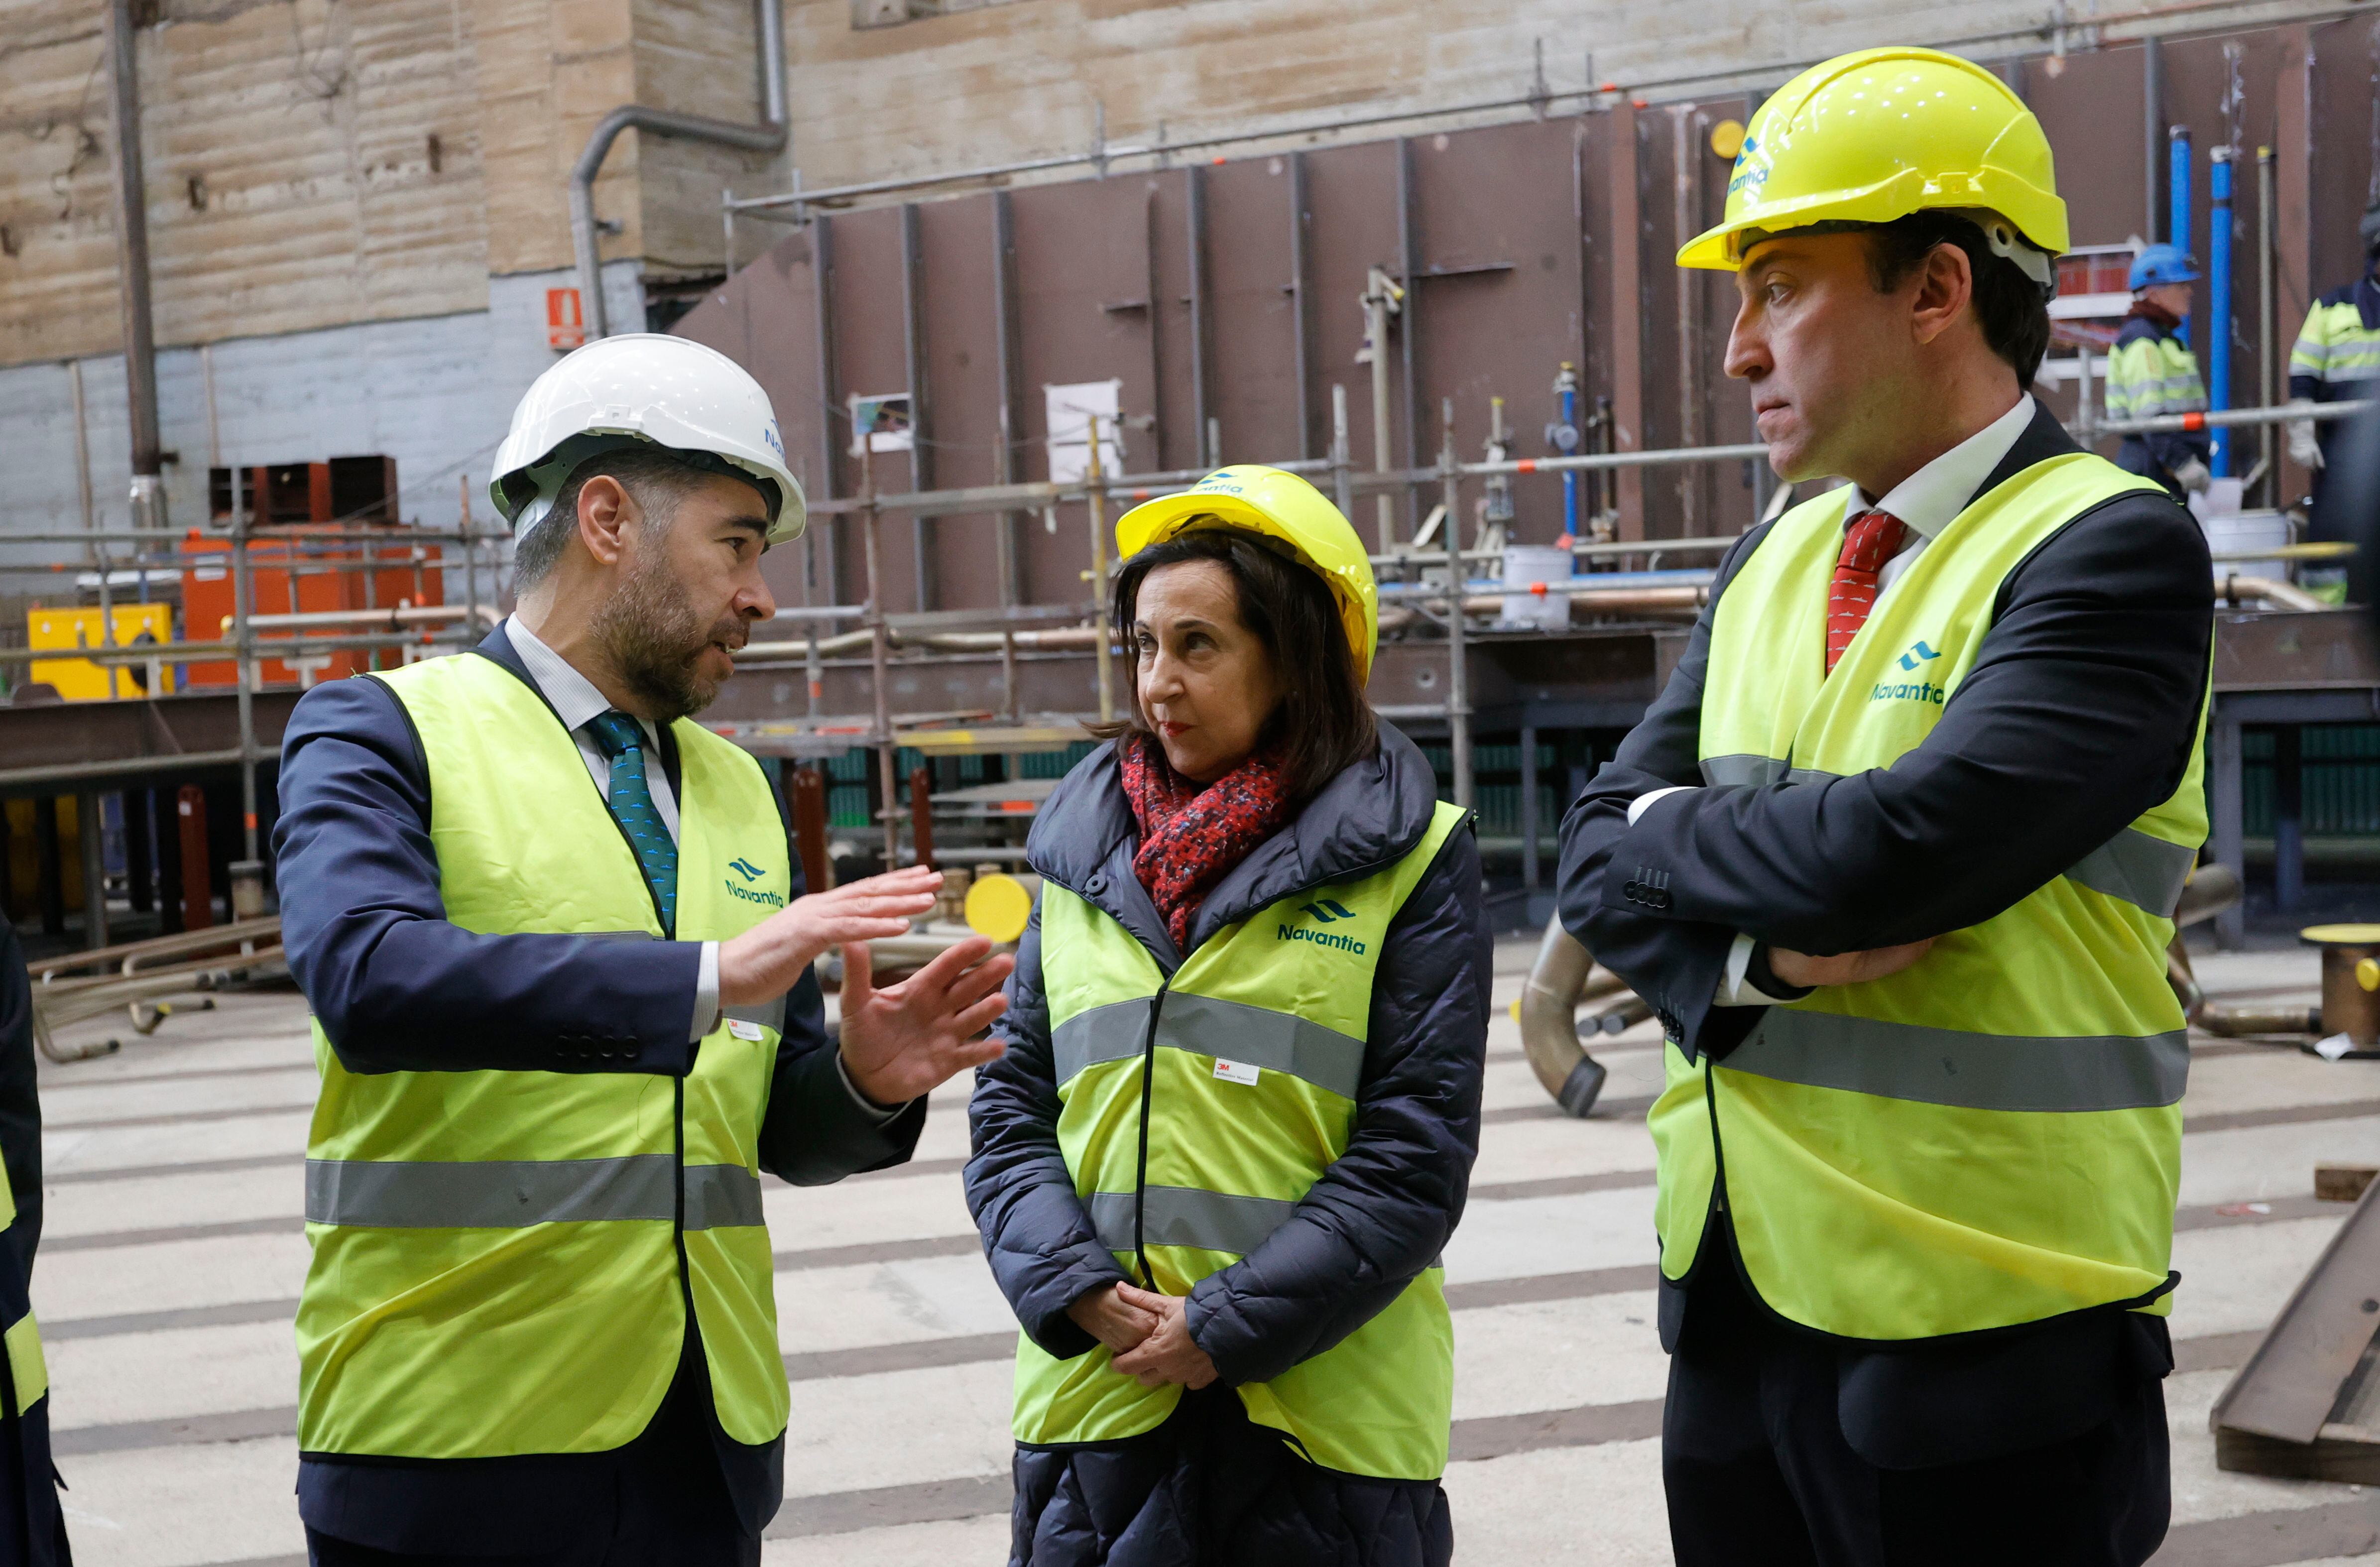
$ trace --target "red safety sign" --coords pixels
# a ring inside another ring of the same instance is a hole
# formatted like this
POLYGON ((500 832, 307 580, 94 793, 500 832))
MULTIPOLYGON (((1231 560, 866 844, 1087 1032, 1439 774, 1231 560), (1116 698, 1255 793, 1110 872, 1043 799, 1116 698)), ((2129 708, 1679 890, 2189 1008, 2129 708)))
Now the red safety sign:
POLYGON ((576 349, 586 343, 586 334, 580 291, 576 287, 553 287, 546 290, 546 307, 549 347, 559 350, 576 349))

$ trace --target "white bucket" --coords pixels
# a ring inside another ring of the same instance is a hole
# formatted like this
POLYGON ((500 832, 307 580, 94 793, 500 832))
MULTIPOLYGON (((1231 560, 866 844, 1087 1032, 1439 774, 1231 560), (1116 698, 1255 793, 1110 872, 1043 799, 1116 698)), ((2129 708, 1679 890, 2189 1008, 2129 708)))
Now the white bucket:
POLYGON ((1569 600, 1565 593, 1545 589, 1567 588, 1573 574, 1574 558, 1567 549, 1537 546, 1507 546, 1503 555, 1505 593, 1502 598, 1500 624, 1506 627, 1561 632, 1569 627, 1569 600))
MULTIPOLYGON (((2205 516, 2199 518, 2211 553, 2218 555, 2285 546, 2290 541, 2288 516, 2277 511, 2255 511, 2228 516, 2205 516)), ((2252 577, 2285 582, 2289 580, 2288 563, 2280 557, 2216 562, 2214 572, 2218 582, 2228 576, 2252 577)))

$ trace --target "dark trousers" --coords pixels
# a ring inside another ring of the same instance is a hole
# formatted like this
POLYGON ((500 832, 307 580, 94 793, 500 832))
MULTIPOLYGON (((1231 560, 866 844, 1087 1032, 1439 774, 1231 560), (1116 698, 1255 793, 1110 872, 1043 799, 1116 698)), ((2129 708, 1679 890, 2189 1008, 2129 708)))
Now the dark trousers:
POLYGON ((309 1527, 307 1536, 310 1567, 759 1567, 761 1542, 743 1533, 732 1515, 720 1507, 687 1507, 683 1498, 648 1481, 650 1474, 633 1468, 624 1472, 612 1517, 594 1521, 581 1537, 552 1549, 528 1554, 488 1555, 450 1553, 422 1554, 384 1551, 335 1538, 309 1527))
POLYGON ((1826 1340, 1786 1327, 1736 1287, 1703 1290, 1699 1279, 1672 1361, 1663 1427, 1664 1478, 1677 1567, 2141 1567, 2164 1538, 2169 1512, 2168 1444, 2161 1382, 2143 1377, 2127 1384, 2113 1418, 2064 1441, 1962 1463, 1908 1469, 1885 1467, 1859 1456, 1843 1435, 1838 1350, 1826 1340))
POLYGON ((307 1525, 310 1567, 759 1567, 761 1542, 746 1532, 716 1450, 717 1432, 698 1339, 688 1334, 676 1378, 644 1433, 614 1453, 577 1455, 565 1461, 479 1461, 516 1466, 503 1473, 476 1469, 467 1476, 439 1464, 365 1468, 340 1477, 363 1482, 318 1497, 322 1510, 307 1513, 346 1534, 382 1542, 370 1546, 307 1525))

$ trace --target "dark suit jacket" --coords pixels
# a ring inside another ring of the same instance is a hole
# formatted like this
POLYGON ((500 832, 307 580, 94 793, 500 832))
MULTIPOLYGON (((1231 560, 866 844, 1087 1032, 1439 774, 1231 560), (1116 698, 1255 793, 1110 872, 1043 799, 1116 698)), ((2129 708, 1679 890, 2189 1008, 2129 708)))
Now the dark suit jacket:
MULTIPOLYGON (((1982 923, 2054 879, 2179 787, 2191 758, 2208 674, 2213 599, 2209 552, 2192 518, 2163 495, 2130 494, 2086 510, 2037 548, 2003 582, 1979 657, 1925 743, 1889 767, 1823 784, 1703 789, 1665 799, 1629 826, 1629 804, 1655 788, 1701 784, 1696 746, 1713 613, 1738 569, 1767 535, 1757 528, 1730 551, 1670 682, 1563 820, 1559 895, 1564 927, 1651 1003, 1689 1059, 1722 1058, 1746 1037, 1765 1009, 1714 1004, 1728 954, 1738 931, 1796 951, 1826 955, 1907 942, 1982 923), (1622 878, 1658 881, 1668 899, 1658 911, 1622 896, 1622 878)), ((1845 1346, 1846 1430, 1875 1461, 1933 1463, 2050 1441, 2104 1418, 2119 1378, 2169 1360, 2162 1319, 2101 1311, 2007 1332, 1925 1342, 1917 1350, 1845 1346)), ((2045 408, 1976 493, 2075 446, 2045 408)), ((1673 1346, 1684 1300, 1677 1289, 1663 1292, 1664 1342, 1673 1346)))
MULTIPOLYGON (((275 834, 285 944, 292 969, 345 1068, 358 1073, 492 1070, 613 1071, 676 1075, 689 1071, 698 942, 618 942, 552 934, 476 935, 446 921, 429 826, 432 808, 426 767, 409 721, 388 686, 367 677, 320 685, 298 701, 285 732, 275 834), (610 1055, 555 1048, 565 1039, 633 1047, 610 1055)), ((521 1538, 515 1550, 547 1549, 589 1517, 609 1515, 602 1499, 638 1447, 616 1453, 477 1461, 358 1463, 325 1454, 301 1454, 300 1507, 310 1526, 378 1549, 416 1551, 494 1549, 498 1539, 521 1538)), ((807 974, 787 999, 784 1030, 759 1143, 762 1168, 794 1184, 817 1184, 907 1160, 924 1123, 924 1099, 881 1124, 856 1104, 838 1071, 816 978, 807 974)), ((782 1441, 749 1449, 729 1439, 708 1413, 707 1386, 700 1403, 731 1497, 755 1533, 782 1496, 782 1441)), ((501 626, 475 650, 536 689, 501 626)), ((663 729, 662 760, 674 790, 679 787, 678 758, 663 729)), ((680 1379, 703 1377, 699 1354, 686 1354, 680 1379)))

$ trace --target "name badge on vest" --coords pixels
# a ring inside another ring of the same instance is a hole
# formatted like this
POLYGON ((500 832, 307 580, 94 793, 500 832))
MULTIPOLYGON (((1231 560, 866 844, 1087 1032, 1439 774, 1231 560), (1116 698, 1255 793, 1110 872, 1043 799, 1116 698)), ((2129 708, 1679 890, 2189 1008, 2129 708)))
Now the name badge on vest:
POLYGON ((1249 1086, 1257 1085, 1262 1071, 1258 1066, 1218 1058, 1213 1075, 1219 1079, 1249 1086))

